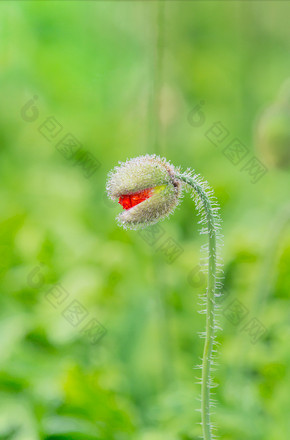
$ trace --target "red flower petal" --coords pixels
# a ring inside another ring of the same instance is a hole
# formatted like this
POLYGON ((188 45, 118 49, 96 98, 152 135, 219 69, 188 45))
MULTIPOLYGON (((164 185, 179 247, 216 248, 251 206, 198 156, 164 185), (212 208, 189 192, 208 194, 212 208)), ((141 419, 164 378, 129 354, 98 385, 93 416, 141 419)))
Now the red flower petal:
POLYGON ((119 203, 122 205, 123 209, 129 210, 128 209, 137 205, 147 199, 153 194, 153 190, 151 189, 146 189, 144 190, 133 194, 127 195, 123 195, 119 197, 119 203))

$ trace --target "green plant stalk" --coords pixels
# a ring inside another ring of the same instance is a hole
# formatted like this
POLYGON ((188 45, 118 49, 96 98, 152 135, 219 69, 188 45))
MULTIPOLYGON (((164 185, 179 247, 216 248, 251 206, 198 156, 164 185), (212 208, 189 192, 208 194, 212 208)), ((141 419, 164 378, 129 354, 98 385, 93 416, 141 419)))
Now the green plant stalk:
POLYGON ((201 233, 208 235, 208 244, 206 244, 206 262, 208 278, 208 283, 205 301, 206 323, 205 340, 202 363, 201 392, 201 412, 203 440, 213 440, 211 417, 211 391, 212 385, 211 376, 215 339, 215 331, 216 327, 215 314, 217 290, 220 286, 217 275, 219 264, 217 255, 220 225, 219 206, 208 183, 191 170, 181 173, 179 168, 175 168, 164 158, 154 155, 146 155, 128 160, 116 167, 110 172, 106 187, 108 196, 118 200, 125 210, 117 216, 118 223, 125 228, 138 229, 154 224, 171 214, 178 204, 182 195, 183 188, 192 190, 192 194, 198 214, 200 215, 201 233))
POLYGON ((212 431, 210 418, 211 396, 211 371, 212 359, 215 331, 215 303, 216 289, 217 267, 217 239, 216 235, 217 231, 216 224, 215 208, 213 208, 210 198, 201 184, 191 176, 184 174, 176 173, 175 176, 180 180, 191 186, 197 194, 203 206, 205 214, 206 226, 208 233, 208 242, 209 246, 208 261, 208 282, 206 300, 206 330, 202 364, 201 403, 201 409, 202 427, 204 440, 212 440, 212 431))

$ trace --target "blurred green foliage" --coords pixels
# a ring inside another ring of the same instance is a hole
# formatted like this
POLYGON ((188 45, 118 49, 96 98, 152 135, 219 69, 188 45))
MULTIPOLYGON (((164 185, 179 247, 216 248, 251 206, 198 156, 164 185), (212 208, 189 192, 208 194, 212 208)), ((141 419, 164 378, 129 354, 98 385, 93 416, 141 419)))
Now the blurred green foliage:
POLYGON ((143 1, 41 2, 11 2, 0 3, 0 72, 1 96, 0 119, 1 225, 0 390, 0 439, 19 440, 111 440, 194 440, 200 435, 199 386, 196 381, 203 343, 198 334, 204 327, 204 315, 200 315, 199 295, 206 285, 196 272, 204 237, 199 236, 195 209, 188 195, 175 215, 160 225, 164 235, 152 246, 144 234, 118 229, 114 218, 121 208, 108 201, 104 192, 107 173, 120 160, 146 153, 164 154, 174 164, 193 168, 207 179, 214 188, 222 208, 224 243, 225 298, 221 303, 218 367, 215 373, 217 406, 214 418, 222 440, 284 440, 290 437, 289 265, 290 261, 289 227, 276 234, 278 242, 272 244, 276 224, 289 201, 289 170, 271 167, 262 148, 256 149, 255 136, 260 115, 275 102, 278 91, 289 75, 290 7, 289 2, 166 2, 164 14, 164 51, 162 77, 162 108, 159 148, 153 148, 154 95, 157 3, 143 1), (228 140, 238 138, 248 149, 247 158, 235 166, 224 153, 225 144, 215 147, 204 134, 218 120, 229 132, 228 140), (66 158, 55 146, 67 132, 76 137, 101 166, 87 179, 84 164, 66 158), (270 169, 255 185, 243 165, 255 155, 270 169), (108 331, 94 345, 83 329, 91 319, 97 320, 108 331), (170 264, 160 245, 167 239, 174 239, 183 253, 170 264), (205 122, 198 127, 189 123, 188 114, 201 100, 205 122), (62 126, 61 132, 50 139, 44 137, 39 126, 53 122, 62 126), (83 315, 88 311, 82 322, 73 321, 67 307, 76 299, 83 315), (246 325, 258 318, 265 331, 257 341, 246 325), (245 316, 235 323, 230 307, 234 300, 245 316), (266 302, 255 304, 260 286, 267 286, 266 302), (25 113, 24 106, 36 96, 34 108, 25 113), (48 299, 55 286, 65 290, 56 291, 53 305, 48 299))

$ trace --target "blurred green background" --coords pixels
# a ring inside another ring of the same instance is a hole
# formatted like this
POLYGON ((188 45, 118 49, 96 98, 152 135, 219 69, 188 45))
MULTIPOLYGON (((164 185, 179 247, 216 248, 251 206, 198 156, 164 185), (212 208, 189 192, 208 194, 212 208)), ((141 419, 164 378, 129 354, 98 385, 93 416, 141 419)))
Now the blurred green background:
POLYGON ((0 417, 0 439, 22 440, 51 439, 89 440, 194 440, 200 435, 198 370, 204 342, 197 334, 205 328, 199 297, 207 284, 199 272, 200 248, 206 238, 198 234, 198 219, 188 193, 177 212, 157 228, 141 232, 120 230, 114 218, 122 208, 106 199, 105 186, 108 171, 120 161, 146 153, 163 155, 175 165, 193 168, 210 182, 221 205, 223 222, 224 296, 221 301, 218 366, 213 378, 217 382, 215 420, 221 440, 284 440, 290 437, 289 400, 290 370, 289 267, 290 263, 289 204, 289 94, 290 3, 281 1, 247 2, 198 1, 178 2, 115 1, 4 2, 0 3, 0 92, 1 198, 0 417), (244 145, 237 152, 224 149, 234 138, 244 145), (69 132, 73 137, 64 150, 59 143, 69 132), (218 133, 221 128, 229 135, 223 141, 218 133), (79 142, 83 145, 79 153, 72 154, 79 142), (218 136, 217 147, 210 141, 218 136), (202 113, 193 112, 200 104, 202 113))

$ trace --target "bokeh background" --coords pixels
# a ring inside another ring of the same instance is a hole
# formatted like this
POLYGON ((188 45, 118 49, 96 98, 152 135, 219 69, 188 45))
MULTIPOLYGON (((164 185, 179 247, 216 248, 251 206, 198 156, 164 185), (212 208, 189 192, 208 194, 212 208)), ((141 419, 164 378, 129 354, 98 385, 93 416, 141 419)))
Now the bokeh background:
POLYGON ((206 238, 199 235, 198 219, 188 193, 176 213, 156 228, 141 232, 125 231, 116 226, 115 217, 122 208, 106 199, 105 186, 107 173, 120 161, 147 153, 165 155, 173 164, 193 168, 210 182, 220 203, 223 222, 224 296, 221 301, 218 366, 213 378, 217 382, 215 420, 222 440, 287 440, 290 435, 289 265, 290 261, 289 209, 290 91, 289 81, 290 3, 281 1, 231 2, 225 1, 152 2, 140 1, 55 1, 51 2, 3 1, 0 5, 0 116, 1 172, 0 355, 0 439, 13 440, 130 440, 194 440, 201 434, 198 378, 203 342, 197 333, 205 329, 199 296, 207 284, 199 271, 200 247, 206 238))

